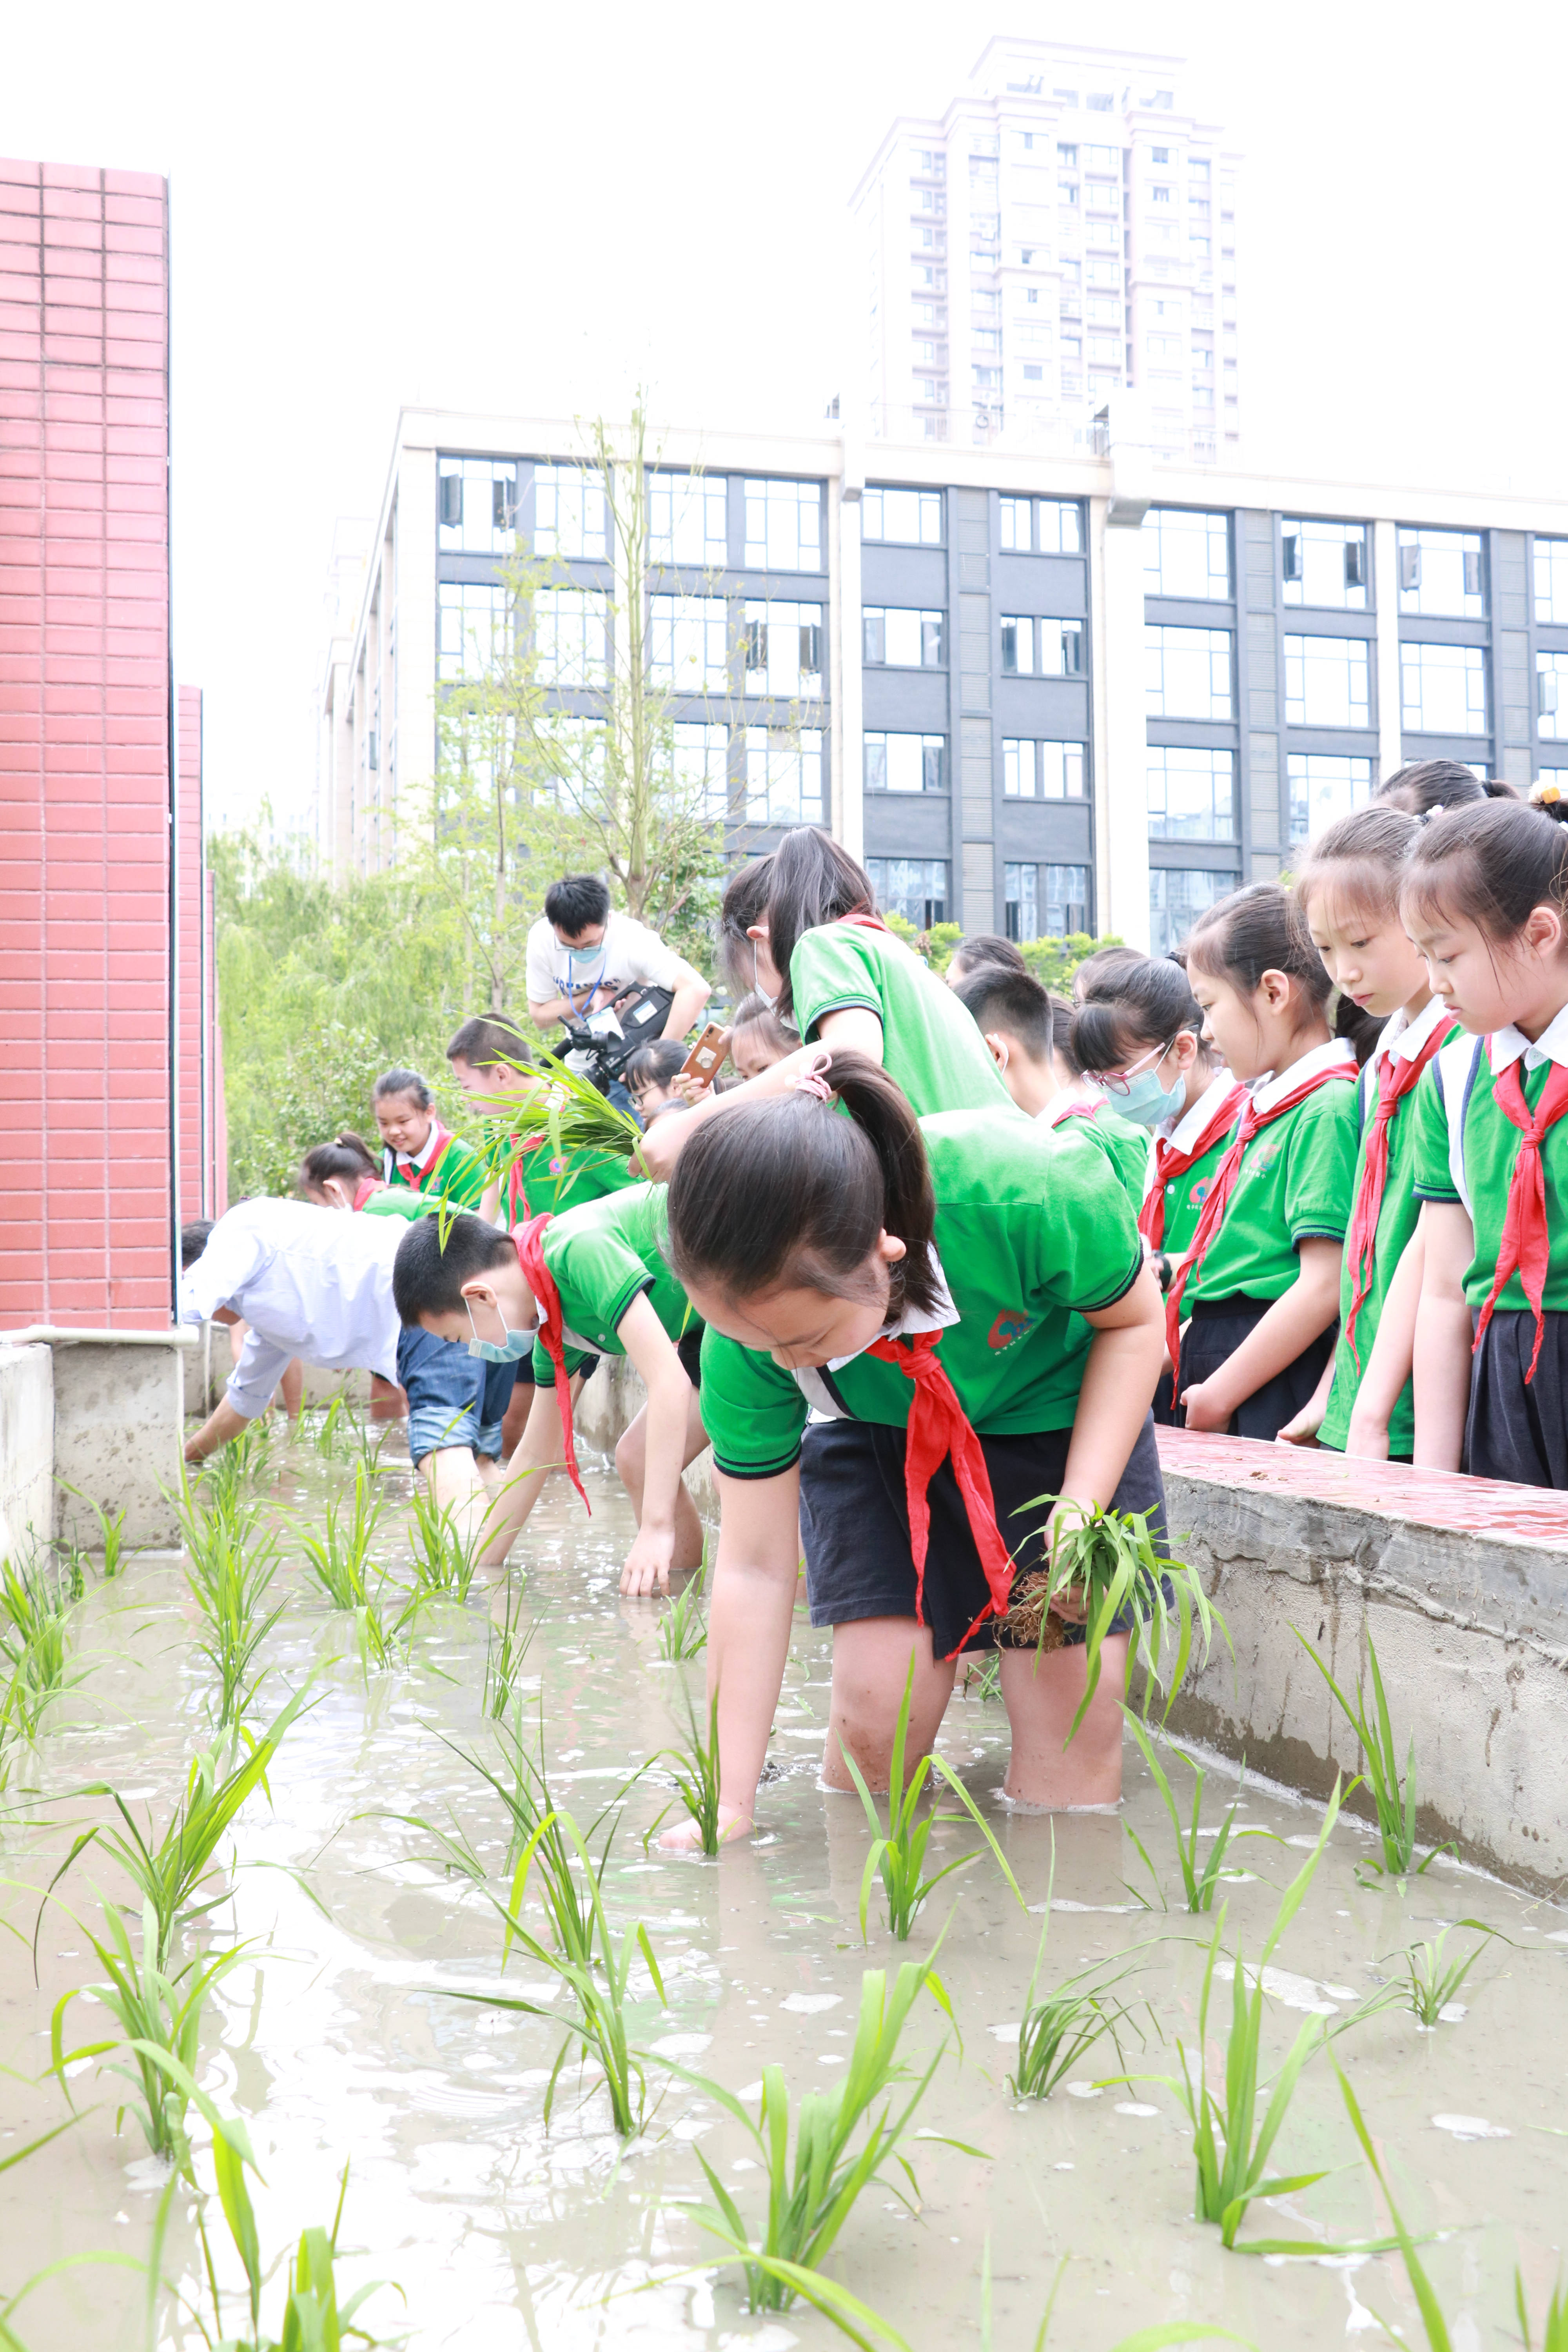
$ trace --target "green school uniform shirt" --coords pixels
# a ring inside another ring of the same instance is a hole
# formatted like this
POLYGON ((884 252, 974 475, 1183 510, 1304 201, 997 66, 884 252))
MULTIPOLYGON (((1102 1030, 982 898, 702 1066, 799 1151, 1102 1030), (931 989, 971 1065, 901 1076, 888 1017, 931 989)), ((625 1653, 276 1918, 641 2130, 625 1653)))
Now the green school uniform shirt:
POLYGON ((863 1007, 878 1014, 883 1028, 882 1063, 920 1116, 957 1109, 1000 1110, 1020 1118, 973 1017, 913 951, 891 934, 847 923, 830 923, 807 931, 796 943, 789 968, 795 1015, 803 1040, 812 1041, 824 1016, 837 1010, 863 1007))
MULTIPOLYGON (((961 1110, 921 1118, 936 1197, 935 1244, 957 1317, 942 1332, 938 1355, 974 1428, 985 1433, 1032 1433, 1071 1426, 1092 1332, 1082 1315, 1111 1306, 1133 1286, 1143 1262, 1133 1211, 1104 1150, 1085 1136, 1068 1132, 1044 1150, 1033 1122, 961 1110)), ((762 1480, 784 1474, 795 1463, 811 1406, 894 1427, 906 1427, 912 1383, 898 1367, 863 1354, 838 1368, 794 1372, 710 1328, 701 1353, 703 1416, 719 1467, 732 1476, 762 1480)))
MULTIPOLYGON (((591 1146, 581 1146, 555 1154, 548 1136, 528 1145, 518 1163, 521 1215, 530 1217, 545 1213, 555 1214, 626 1189, 638 1181, 626 1160, 591 1146)), ((511 1171, 502 1180, 498 1220, 504 1230, 512 1226, 511 1171)), ((500 1153, 510 1153, 510 1141, 501 1146, 493 1165, 501 1164, 500 1153)))
MULTIPOLYGON (((542 1244, 545 1265, 556 1283, 568 1341, 563 1355, 569 1376, 589 1352, 625 1355, 617 1327, 636 1297, 646 1293, 672 1342, 702 1326, 662 1254, 668 1223, 667 1190, 644 1181, 584 1203, 553 1219, 545 1231, 542 1244)), ((554 1386, 555 1370, 542 1343, 536 1340, 532 1360, 536 1385, 554 1386)))
MULTIPOLYGON (((1342 1268, 1341 1318, 1331 1393, 1319 1435, 1321 1445, 1343 1451, 1359 1382, 1371 1357, 1386 1295, 1402 1255, 1415 1230, 1421 1205, 1415 1188, 1417 1145, 1417 1103, 1424 1073, 1415 1088, 1399 1100, 1387 1129, 1387 1170, 1375 1234, 1371 1284, 1356 1314, 1354 1355, 1343 1333, 1351 1302, 1352 1277, 1348 1253, 1342 1268)), ((1356 1090, 1360 1140, 1355 1162, 1352 1202, 1359 1197, 1378 1097, 1378 1073, 1384 1053, 1396 1042, 1408 1047, 1407 1059, 1420 1052, 1434 1030, 1451 1026, 1452 1017, 1436 999, 1417 1019, 1379 1051, 1363 1072, 1356 1090)), ((1389 1449, 1392 1455, 1407 1455, 1413 1451, 1415 1428, 1412 1385, 1407 1381, 1389 1418, 1389 1449)))
POLYGON ((439 1193, 426 1195, 413 1192, 403 1185, 388 1186, 369 1197, 360 1213, 375 1216, 399 1216, 410 1222, 437 1211, 441 1205, 439 1193))
MULTIPOLYGON (((1350 1082, 1327 1083, 1261 1131, 1248 1146, 1224 1217, 1184 1296, 1184 1306, 1234 1297, 1276 1300, 1293 1286, 1300 1271, 1298 1245, 1310 1237, 1344 1242, 1352 1213, 1354 1165, 1359 1139, 1356 1087, 1350 1082)), ((1355 1063, 1337 1040, 1295 1063, 1278 1084, 1286 1094, 1321 1068, 1343 1064, 1353 1079, 1355 1063)))
POLYGON ((451 1207, 477 1211, 485 1187, 486 1169, 483 1156, 471 1146, 454 1135, 447 1145, 434 1180, 427 1188, 410 1185, 401 1171, 396 1154, 384 1150, 382 1166, 389 1187, 420 1193, 422 1197, 445 1199, 451 1207))
MULTIPOLYGON (((1417 1133, 1415 1190, 1420 1199, 1465 1204, 1471 1216, 1476 1251, 1464 1277, 1464 1296, 1473 1310, 1484 1307, 1497 1272, 1510 1185, 1521 1136, 1495 1103, 1487 1040, 1466 1036, 1445 1047, 1424 1073, 1415 1091, 1417 1133)), ((1549 1235, 1549 1256, 1542 1303, 1546 1312, 1568 1312, 1568 1118, 1548 1129, 1541 1149, 1549 1235)), ((1553 1064, 1521 1068, 1522 1092, 1531 1111, 1537 1109, 1553 1064)), ((1516 1270, 1495 1302, 1499 1311, 1529 1311, 1529 1303, 1516 1270)), ((1499 1032, 1496 1044, 1502 1054, 1524 1043, 1517 1030, 1499 1032)))
POLYGON ((1043 1122, 1057 1135, 1078 1129, 1085 1134, 1104 1152, 1131 1202, 1135 1217, 1142 1203, 1147 1184, 1151 1146, 1150 1131, 1121 1117, 1106 1103, 1100 1104, 1089 1117, 1077 1111, 1052 1116, 1052 1106, 1042 1116, 1043 1122))

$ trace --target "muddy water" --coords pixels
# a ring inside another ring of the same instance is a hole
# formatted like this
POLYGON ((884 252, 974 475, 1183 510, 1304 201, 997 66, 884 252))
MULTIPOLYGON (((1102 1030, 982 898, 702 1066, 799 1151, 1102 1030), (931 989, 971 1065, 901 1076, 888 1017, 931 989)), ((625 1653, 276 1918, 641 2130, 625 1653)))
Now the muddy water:
MULTIPOLYGON (((347 2158, 346 2281, 395 2280, 368 2315, 424 2347, 821 2346, 843 2340, 809 2308, 752 2319, 682 2206, 704 2192, 695 2143, 759 2219, 763 2177, 737 2125, 682 2083, 662 2083, 643 2137, 623 2151, 600 2093, 583 2097, 569 2073, 548 2132, 542 2115, 557 2028, 442 1996, 499 1982, 501 1931, 482 1890, 440 1868, 427 1835, 377 1814, 393 1809, 459 1828, 498 1870, 507 1842, 500 1806, 442 1737, 484 1747, 479 1702, 492 1593, 432 1617, 406 1671, 365 1679, 346 1632, 290 1560, 278 1581, 289 1604, 268 1646, 274 1698, 310 1676, 319 1696, 238 1822, 237 1871, 210 1940, 257 1939, 208 2010, 199 2079, 247 2118, 267 2185, 256 2197, 268 2259, 331 2212, 347 2158)), ((983 2249, 991 2240, 995 2346, 1029 2346, 1060 2257, 1070 2256, 1050 2342, 1091 2352, 1159 2320, 1210 2321, 1267 2347, 1323 2347, 1374 2328, 1373 2313, 1419 2334, 1398 2256, 1277 2262, 1224 2253, 1215 2230, 1194 2223, 1185 2120, 1159 2082, 1092 2089, 1117 2063, 1105 2043, 1047 2104, 1015 2105, 1005 2089, 1051 1870, 1052 1825, 996 1808, 1006 1733, 999 1706, 956 1699, 942 1740, 994 1824, 1035 1916, 1022 1914, 989 1861, 952 1881, 898 1948, 872 1912, 868 1950, 856 1916, 868 1835, 857 1804, 816 1789, 829 1648, 800 1615, 756 1840, 715 1863, 658 1858, 639 1842, 668 1794, 646 1782, 631 1793, 606 1880, 616 1922, 646 1921, 666 1979, 668 2011, 645 1983, 637 2038, 741 2093, 777 2060, 797 2091, 829 2084, 847 2053, 862 1969, 925 1956, 953 1902, 940 1966, 965 2039, 943 2059, 919 2120, 986 2152, 921 2151, 918 2219, 873 2188, 850 2220, 830 2267, 920 2347, 979 2341, 983 2249)), ((1389 1969, 1388 1955, 1466 1915, 1503 1931, 1463 1989, 1464 2013, 1426 2034, 1395 2011, 1336 2041, 1410 2224, 1437 2233, 1426 2256, 1460 2347, 1510 2337, 1515 2263, 1538 2312, 1558 2267, 1567 2207, 1568 1916, 1442 1862, 1402 1892, 1358 1885, 1373 1841, 1344 1822, 1275 1960, 1267 2046, 1278 2059, 1312 2009, 1335 2022, 1389 1969)), ((205 1727, 209 1681, 178 1566, 141 1561, 82 1608, 76 1655, 93 1670, 16 1776, 42 1792, 5 1830, 6 1935, 0 1942, 0 2159, 64 2113, 47 2065, 48 2018, 58 1995, 97 1973, 86 1939, 62 1910, 45 1914, 33 1982, 35 1894, 102 1805, 68 1792, 94 1779, 147 1796, 162 1821, 205 1727)), ((546 1496, 526 1533, 529 1708, 542 1702, 555 1795, 586 1822, 633 1768, 678 1734, 685 1670, 658 1661, 658 1604, 622 1603, 616 1580, 631 1519, 605 1465, 589 1474, 593 1520, 567 1496, 546 1496)), ((1193 2042, 1206 1925, 1161 1908, 1128 1832, 1135 1829, 1178 1900, 1169 1824, 1131 1747, 1125 1816, 1058 1820, 1047 1979, 1135 1949, 1145 2047, 1126 2043, 1129 2071, 1176 2073, 1176 2041, 1193 2042)), ((0 2178, 0 2294, 50 2262, 96 2248, 142 2257, 163 2179, 129 2117, 116 2138, 113 2083, 86 2066, 71 2084, 86 2121, 0 2178)), ((1331 2242, 1380 2233, 1388 2217, 1356 2149, 1329 2058, 1309 2067, 1274 2154, 1278 2172, 1331 2171, 1319 2186, 1253 2210, 1248 2233, 1331 2242)), ((142 2345, 142 2284, 131 2271, 78 2269, 41 2289, 16 2315, 31 2352, 142 2345)), ((1255 1877, 1229 1886, 1229 1942, 1254 1953, 1321 1816, 1282 1791, 1247 1790, 1244 1820, 1289 1842, 1240 1849, 1255 1877)), ((343 1478, 304 1446, 279 1447, 263 1491, 310 1517, 343 1478)), ((88 1853, 58 1890, 89 1918, 92 1884, 121 1894, 111 1865, 88 1853)), ((196 2293, 190 2200, 178 2201, 164 2270, 196 2293)), ((165 2295, 155 2340, 172 2347, 201 2340, 165 2295)), ((929 2056, 945 2029, 929 2003, 908 2037, 911 2058, 929 2056)), ((548 1996, 541 1969, 513 1957, 505 1983, 548 1996)), ((90 2040, 103 2012, 77 2008, 69 2040, 90 2040)), ((1215 1822, 1235 1787, 1215 1772, 1206 1816, 1215 1822)), ((406 1464, 384 1475, 389 1496, 406 1499, 406 1464)), ((959 1853, 973 1833, 943 1828, 941 1851, 959 1853)), ((401 1525, 384 1554, 406 1559, 401 1525)))

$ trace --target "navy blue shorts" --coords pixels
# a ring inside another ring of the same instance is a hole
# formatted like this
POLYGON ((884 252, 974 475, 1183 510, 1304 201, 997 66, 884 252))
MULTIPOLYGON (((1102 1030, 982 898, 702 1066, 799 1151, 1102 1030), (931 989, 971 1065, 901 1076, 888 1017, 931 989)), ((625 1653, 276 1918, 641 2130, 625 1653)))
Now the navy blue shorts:
MULTIPOLYGON (((1568 1491, 1568 1313, 1547 1311, 1534 1376, 1526 1383, 1535 1343, 1535 1318, 1530 1311, 1494 1311, 1479 1351, 1473 1357, 1463 1465, 1469 1475, 1568 1491)), ((1472 1326, 1479 1322, 1479 1312, 1472 1312, 1472 1326)))
MULTIPOLYGON (((1290 1364, 1246 1399, 1232 1416, 1225 1433, 1273 1443, 1280 1429, 1309 1403, 1337 1341, 1337 1319, 1290 1364)), ((1178 1380, 1182 1389, 1209 1379, 1247 1339, 1275 1301, 1240 1297, 1198 1303, 1182 1339, 1178 1380)), ((1184 1408, 1172 1402, 1170 1376, 1163 1371, 1157 1387, 1154 1412, 1161 1425, 1184 1427, 1184 1408)))
MULTIPOLYGON (((904 1429, 843 1419, 808 1424, 801 1451, 800 1514, 812 1622, 818 1628, 881 1616, 916 1618, 916 1579, 908 1519, 904 1429)), ((922 1600, 936 1656, 995 1647, 992 1620, 963 1639, 988 1599, 988 1587, 951 1462, 944 1459, 928 1487, 931 1522, 922 1600)), ((1071 1431, 1063 1430, 1021 1435, 981 1435, 999 1528, 1014 1555, 1016 1571, 1046 1564, 1040 1532, 1065 1471, 1071 1431)), ((1152 1415, 1146 1420, 1111 1502, 1116 1510, 1151 1514, 1151 1533, 1164 1546, 1164 1496, 1152 1415)), ((1068 1643, 1083 1642, 1083 1627, 1068 1628, 1068 1643)))
POLYGON ((495 1365, 470 1357, 464 1343, 447 1341, 420 1328, 405 1326, 400 1333, 395 1376, 408 1397, 408 1447, 411 1459, 416 1465, 427 1453, 448 1447, 468 1448, 481 1455, 500 1456, 501 1423, 515 1384, 515 1364, 495 1365))

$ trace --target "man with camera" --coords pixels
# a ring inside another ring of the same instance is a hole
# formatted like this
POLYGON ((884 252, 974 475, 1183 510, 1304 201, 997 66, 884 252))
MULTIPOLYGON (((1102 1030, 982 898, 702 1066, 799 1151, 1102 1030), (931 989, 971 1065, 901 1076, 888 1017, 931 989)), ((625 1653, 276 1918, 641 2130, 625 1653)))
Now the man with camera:
POLYGON ((527 947, 526 984, 530 1015, 542 1029, 561 1022, 573 1044, 566 1063, 604 1085, 610 1100, 630 1111, 632 1101, 619 1075, 623 1030, 613 1006, 630 991, 644 992, 634 1009, 644 1015, 640 1026, 625 1032, 626 1051, 654 1036, 684 1037, 710 995, 710 984, 652 930, 623 912, 611 910, 607 887, 595 875, 573 875, 553 882, 546 894, 544 917, 531 928, 527 947), (604 1062, 614 1064, 616 1073, 605 1085, 604 1062), (664 994, 671 1000, 661 1022, 658 1017, 664 994), (601 1054, 593 1042, 600 1037, 608 1052, 601 1054), (661 994, 650 1007, 647 997, 654 990, 661 994))

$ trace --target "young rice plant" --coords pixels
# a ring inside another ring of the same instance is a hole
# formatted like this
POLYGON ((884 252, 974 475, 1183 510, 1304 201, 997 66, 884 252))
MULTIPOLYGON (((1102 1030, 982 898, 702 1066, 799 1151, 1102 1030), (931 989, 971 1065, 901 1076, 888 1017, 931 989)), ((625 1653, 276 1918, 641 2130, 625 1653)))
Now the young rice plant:
POLYGON ((1423 2029, 1436 2029, 1445 2008, 1454 2000, 1490 1939, 1501 1932, 1468 1916, 1452 1925, 1477 1930, 1480 1938, 1465 1958, 1445 1964, 1444 1949, 1452 1927, 1443 1928, 1434 1941, 1409 1947, 1397 1956, 1405 1964, 1409 2006, 1423 2029))
POLYGON ((301 1533, 300 1540, 308 1569, 334 1610, 348 1611, 370 1607, 374 1602, 384 1578, 377 1577, 374 1592, 371 1587, 369 1552, 384 1505, 384 1497, 375 1491, 363 1462, 356 1464, 352 1509, 347 1496, 341 1496, 327 1505, 321 1534, 301 1533))
MULTIPOLYGON (((1353 1705, 1314 1647, 1297 1628, 1292 1628, 1355 1732, 1364 1762, 1364 1780, 1373 1799, 1383 1856, 1382 1869, 1394 1877, 1409 1874, 1416 1849, 1417 1791, 1414 1734, 1410 1740, 1403 1785, 1391 1716, 1374 1644, 1368 1633, 1368 1647, 1374 1697, 1374 1716, 1370 1720, 1359 1684, 1353 1705)), ((1432 1849, 1416 1869, 1418 1875, 1428 1868, 1439 1852, 1453 1851, 1451 1843, 1432 1849)))
MULTIPOLYGON (((1184 1827, 1170 1782, 1145 1728, 1131 1709, 1123 1711, 1173 1824, 1186 1910, 1194 1916, 1211 1912, 1217 1885, 1225 1875, 1225 1855, 1232 1836, 1275 1836, 1262 1827, 1235 1830, 1236 1816, 1241 1801, 1240 1788, 1200 1867, 1199 1861, 1201 1801, 1207 1771, 1182 1750, 1173 1750, 1194 1769, 1194 1780, 1190 1823, 1184 1827)), ((1129 1822, 1126 1830, 1152 1880, 1163 1908, 1167 1908, 1155 1864, 1129 1822)), ((1128 1889, 1149 1908, 1145 1898, 1136 1888, 1128 1889)))

